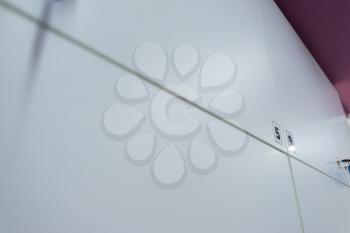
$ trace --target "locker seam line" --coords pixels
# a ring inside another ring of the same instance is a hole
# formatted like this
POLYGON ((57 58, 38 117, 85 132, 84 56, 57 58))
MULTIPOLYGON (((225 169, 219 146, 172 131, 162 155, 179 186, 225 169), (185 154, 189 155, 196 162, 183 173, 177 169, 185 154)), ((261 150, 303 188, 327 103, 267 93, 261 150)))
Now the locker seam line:
POLYGON ((0 6, 9 11, 49 31, 58 37, 80 48, 109 63, 127 72, 136 76, 151 85, 173 96, 199 110, 224 123, 229 126, 234 128, 243 133, 263 144, 277 151, 286 156, 299 162, 339 183, 350 189, 350 185, 343 182, 330 175, 308 163, 294 156, 272 144, 260 138, 254 134, 216 114, 210 111, 194 102, 189 100, 173 91, 154 81, 148 78, 142 74, 130 68, 124 64, 119 62, 113 58, 105 54, 85 43, 48 24, 48 23, 42 21, 33 16, 14 5, 2 0, 0 0, 0 6))

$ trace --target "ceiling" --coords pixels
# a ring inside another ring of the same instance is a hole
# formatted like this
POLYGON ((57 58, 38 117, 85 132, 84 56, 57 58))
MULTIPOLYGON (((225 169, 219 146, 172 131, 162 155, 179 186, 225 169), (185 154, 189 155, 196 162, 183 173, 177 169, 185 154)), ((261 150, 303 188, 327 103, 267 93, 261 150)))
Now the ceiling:
POLYGON ((350 0, 274 0, 285 15, 326 74, 337 90, 341 98, 345 111, 350 114, 350 0))

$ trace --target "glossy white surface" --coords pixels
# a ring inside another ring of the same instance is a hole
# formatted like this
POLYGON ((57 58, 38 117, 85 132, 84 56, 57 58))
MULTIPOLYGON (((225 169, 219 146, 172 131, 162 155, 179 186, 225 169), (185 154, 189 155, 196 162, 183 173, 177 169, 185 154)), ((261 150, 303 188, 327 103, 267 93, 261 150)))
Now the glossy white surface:
MULTIPOLYGON (((222 0, 218 1, 202 0, 188 0, 172 1, 153 0, 147 1, 132 0, 128 1, 67 1, 53 3, 50 24, 103 52, 133 69, 137 70, 146 76, 170 88, 182 82, 203 95, 199 104, 206 108, 215 96, 226 90, 239 91, 244 99, 244 107, 236 114, 221 114, 233 122, 240 121, 246 129, 278 147, 285 148, 274 142, 271 123, 273 119, 281 124, 280 109, 278 103, 278 97, 272 77, 266 54, 260 7, 256 0, 222 0), (183 60, 181 55, 175 55, 178 48, 182 48, 182 53, 191 53, 187 60, 183 60), (180 69, 185 70, 182 77, 180 69), (193 50, 199 52, 197 57, 193 50)), ((39 17, 45 4, 43 0, 30 2, 21 0, 15 0, 11 2, 39 17)), ((242 102, 238 101, 239 106, 233 108, 239 108, 242 102)))
POLYGON ((25 89, 29 84, 25 82, 28 77, 28 65, 32 47, 33 37, 36 27, 27 23, 25 27, 23 23, 11 14, 5 11, 0 6, 0 98, 0 179, 0 232, 8 232, 11 215, 11 205, 16 202, 13 198, 13 193, 11 190, 14 184, 13 175, 16 170, 15 160, 16 140, 18 138, 21 119, 21 115, 27 110, 21 106, 26 102, 26 94, 25 89), (21 30, 14 30, 17 28, 21 28, 21 30), (26 38, 20 40, 17 38, 26 38))
MULTIPOLYGON (((58 2, 51 4, 50 24, 87 43, 132 68, 137 68, 141 73, 169 87, 184 82, 203 95, 198 103, 219 115, 235 121, 240 120, 247 130, 280 148, 286 148, 274 141, 271 122, 275 120, 281 127, 285 144, 285 129, 293 134, 296 144, 296 152, 289 151, 294 155, 342 181, 342 174, 338 172, 335 161, 347 157, 350 150, 350 132, 345 127, 345 118, 337 94, 323 73, 273 1, 240 0, 230 1, 223 0, 218 2, 206 1, 184 1, 166 2, 158 0, 142 1, 72 1, 58 2), (232 101, 229 95, 221 99, 220 106, 234 105, 232 109, 240 109, 237 114, 229 114, 211 107, 210 103, 215 95, 220 96, 220 91, 232 91, 241 93, 243 101, 232 101), (227 55, 234 59, 235 69, 228 65, 219 69, 215 65, 218 60, 225 59, 227 55), (226 83, 233 83, 227 88, 220 88, 215 92, 205 94, 205 90, 213 90, 214 86, 221 87, 226 83), (222 74, 213 79, 213 75, 218 69, 222 74), (237 73, 230 82, 232 71, 237 73), (221 58, 213 59, 219 53, 221 58), (177 16, 181 11, 181 19, 177 16)), ((10 1, 40 18, 45 4, 44 0, 32 1, 14 0, 10 1)))
POLYGON ((336 91, 294 31, 273 1, 265 1, 261 4, 264 26, 264 33, 266 41, 266 49, 276 85, 277 90, 279 97, 284 129, 292 133, 294 138, 296 151, 291 153, 304 161, 320 169, 338 179, 344 182, 342 173, 337 168, 336 160, 345 158, 350 151, 350 130, 346 127, 345 116, 336 91))
POLYGON ((296 184, 296 188, 302 216, 305 233, 311 233, 315 232, 320 233, 327 233, 331 232, 338 233, 349 233, 350 203, 350 188, 346 187, 310 168, 296 161, 292 160, 292 166, 296 184))
MULTIPOLYGON (((23 126, 13 154, 13 164, 9 179, 12 183, 9 193, 10 200, 7 204, 6 224, 0 224, 4 232, 24 233, 59 232, 131 232, 248 232, 301 232, 288 164, 286 157, 251 139, 246 147, 240 153, 230 157, 224 157, 213 145, 217 159, 213 168, 209 159, 196 161, 194 153, 189 167, 188 152, 192 137, 182 141, 170 140, 157 132, 147 119, 137 133, 112 139, 103 129, 103 112, 113 103, 120 103, 114 92, 114 86, 117 79, 124 72, 48 33, 31 98, 30 107, 23 117, 23 126), (138 163, 130 159, 125 151, 131 138, 138 137, 142 133, 156 133, 156 149, 149 160, 135 156, 139 151, 128 151, 138 163), (193 166, 206 172, 192 171, 193 166), (164 149, 168 152, 163 158, 164 149)), ((215 120, 187 106, 189 116, 203 124, 215 120)), ((32 24, 16 17, 2 14, 16 23, 16 30, 24 30, 32 24)), ((201 130, 194 139, 211 146, 206 130, 201 130)), ((139 104, 127 105, 148 116, 149 101, 143 107, 139 104)), ((7 37, 18 42, 25 41, 25 38, 8 30, 7 37)), ((12 67, 1 70, 1 75, 7 75, 14 79, 19 78, 11 74, 12 67)), ((160 91, 145 85, 152 97, 160 91)), ((124 133, 128 131, 118 126, 117 131, 124 133)), ((130 118, 117 120, 122 123, 130 118)))
MULTIPOLYGON (((7 56, 0 56, 0 105, 1 109, 0 134, 0 183, 3 189, 0 195, 0 232, 23 233, 60 232, 211 232, 272 232, 302 232, 288 162, 285 156, 269 147, 191 107, 165 92, 50 33, 46 34, 34 75, 27 76, 33 65, 34 36, 39 33, 35 25, 0 9, 0 53, 7 56)), ((349 156, 350 129, 345 124, 345 117, 336 93, 272 1, 244 0, 198 1, 143 1, 72 1, 64 3, 53 3, 50 23, 181 95, 283 149, 275 140, 272 121, 293 134, 296 144, 296 156, 340 180, 344 179, 335 165, 335 159, 349 156)), ((342 205, 350 195, 348 189, 311 168, 292 161, 300 206, 306 233, 321 232, 343 233, 346 226, 335 224, 350 217, 347 205, 342 205)), ((12 0, 11 2, 39 17, 45 1, 12 0)))

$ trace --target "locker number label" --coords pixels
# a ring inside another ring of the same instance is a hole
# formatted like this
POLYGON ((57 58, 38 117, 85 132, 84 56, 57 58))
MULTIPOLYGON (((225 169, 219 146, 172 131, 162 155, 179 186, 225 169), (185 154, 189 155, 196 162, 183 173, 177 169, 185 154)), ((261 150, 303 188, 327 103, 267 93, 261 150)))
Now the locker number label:
POLYGON ((288 131, 286 131, 287 141, 288 146, 294 146, 295 145, 294 140, 292 133, 291 133, 288 131))
POLYGON ((273 121, 272 123, 273 127, 274 134, 275 140, 278 144, 283 145, 283 141, 282 136, 281 129, 280 125, 273 121))

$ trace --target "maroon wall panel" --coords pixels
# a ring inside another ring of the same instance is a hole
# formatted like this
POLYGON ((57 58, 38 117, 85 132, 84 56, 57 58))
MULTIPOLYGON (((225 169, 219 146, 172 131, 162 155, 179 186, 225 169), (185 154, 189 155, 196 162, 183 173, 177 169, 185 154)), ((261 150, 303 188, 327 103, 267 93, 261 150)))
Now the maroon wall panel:
POLYGON ((350 0, 274 0, 281 9, 306 45, 331 81, 337 89, 340 95, 345 110, 350 114, 350 0))

